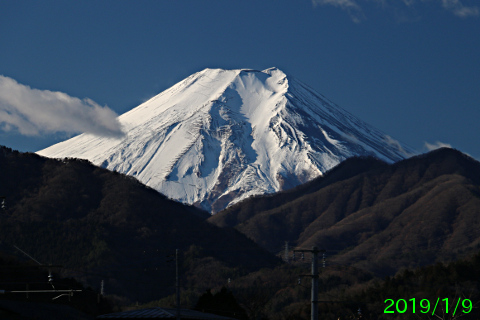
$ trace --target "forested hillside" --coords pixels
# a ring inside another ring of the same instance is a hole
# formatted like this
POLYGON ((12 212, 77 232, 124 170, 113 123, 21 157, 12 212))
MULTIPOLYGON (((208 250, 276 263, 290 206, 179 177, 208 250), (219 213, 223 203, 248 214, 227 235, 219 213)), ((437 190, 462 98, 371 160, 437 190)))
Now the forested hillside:
POLYGON ((480 163, 458 151, 450 149, 440 149, 430 153, 389 165, 370 158, 350 158, 322 177, 291 190, 269 196, 251 198, 211 217, 208 221, 219 226, 234 227, 271 252, 282 253, 286 240, 291 246, 310 248, 315 245, 326 250, 331 263, 350 264, 384 275, 393 274, 401 267, 414 267, 454 259, 479 248, 480 239, 480 163))
POLYGON ((206 213, 195 208, 178 203, 143 185, 133 178, 94 166, 87 161, 74 159, 57 160, 44 158, 35 154, 18 152, 2 147, 0 151, 0 167, 2 171, 0 178, 0 195, 6 197, 6 208, 0 212, 0 238, 2 251, 31 260, 14 247, 19 248, 43 264, 62 265, 61 273, 66 276, 73 276, 98 289, 101 280, 105 280, 106 292, 124 296, 131 300, 149 301, 174 292, 175 276, 175 263, 168 262, 179 248, 181 258, 194 244, 197 257, 208 259, 210 264, 222 266, 222 268, 207 268, 197 272, 206 272, 214 284, 226 281, 226 275, 216 274, 228 270, 233 273, 250 271, 277 263, 276 259, 237 231, 230 229, 222 229, 205 222, 206 213))

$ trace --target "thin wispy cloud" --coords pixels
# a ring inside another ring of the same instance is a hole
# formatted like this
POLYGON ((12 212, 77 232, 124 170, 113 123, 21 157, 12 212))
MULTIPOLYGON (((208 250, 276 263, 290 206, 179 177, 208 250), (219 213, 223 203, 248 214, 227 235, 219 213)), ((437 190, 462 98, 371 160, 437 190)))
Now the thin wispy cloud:
POLYGON ((442 0, 442 6, 446 9, 452 11, 456 16, 464 18, 474 16, 479 16, 480 12, 479 8, 474 6, 473 7, 469 7, 462 4, 460 0, 442 0))
POLYGON ((312 0, 313 5, 316 6, 322 5, 323 6, 328 5, 340 8, 348 12, 353 21, 358 23, 365 18, 364 10, 365 6, 374 4, 384 9, 390 6, 394 6, 403 5, 412 8, 416 6, 420 3, 430 3, 440 5, 446 10, 450 11, 456 16, 461 18, 476 17, 480 16, 480 7, 473 5, 465 5, 463 0, 312 0))
POLYGON ((0 75, 0 131, 18 131, 21 135, 32 136, 62 132, 72 134, 86 132, 96 135, 114 137, 119 137, 123 135, 121 126, 117 119, 117 114, 108 107, 102 107, 90 99, 81 99, 73 97, 61 92, 34 89, 28 86, 20 84, 14 79, 0 75))
POLYGON ((313 0, 314 5, 331 5, 342 8, 343 9, 360 9, 359 5, 357 4, 355 0, 313 0))
POLYGON ((414 155, 414 153, 409 152, 404 149, 399 141, 394 139, 388 135, 386 135, 384 141, 391 146, 395 148, 405 156, 408 157, 410 157, 414 155))
POLYGON ((347 11, 354 22, 359 23, 364 17, 361 7, 359 6, 355 0, 312 0, 314 6, 323 5, 329 5, 341 8, 342 9, 347 11))
POLYGON ((450 144, 437 141, 438 142, 432 143, 425 142, 425 147, 428 151, 432 151, 441 148, 452 148, 452 146, 450 144))

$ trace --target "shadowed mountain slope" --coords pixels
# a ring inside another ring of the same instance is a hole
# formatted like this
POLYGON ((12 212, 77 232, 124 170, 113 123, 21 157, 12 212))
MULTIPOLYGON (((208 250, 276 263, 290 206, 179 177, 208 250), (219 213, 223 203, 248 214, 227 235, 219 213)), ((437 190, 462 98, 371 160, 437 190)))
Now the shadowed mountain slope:
POLYGON ((412 156, 416 152, 356 117, 299 81, 276 68, 261 71, 246 69, 231 70, 207 69, 194 74, 117 118, 126 134, 120 138, 102 137, 85 133, 41 150, 37 154, 55 158, 72 157, 86 159, 99 166, 130 175, 172 199, 197 206, 214 213, 253 195, 261 195, 289 189, 319 176, 345 159, 355 156, 374 156, 387 162, 392 163, 412 156))
POLYGON ((456 259, 459 254, 470 252, 480 246, 480 163, 460 152, 452 149, 441 149, 390 165, 368 158, 350 158, 323 176, 295 189, 270 196, 249 199, 210 217, 209 221, 219 226, 234 227, 271 252, 280 253, 286 240, 292 245, 309 248, 314 245, 327 249, 330 263, 352 264, 373 271, 392 273, 402 267, 411 267, 428 264, 438 260, 456 259))
POLYGON ((103 278, 107 292, 125 295, 131 299, 152 300, 174 292, 175 274, 175 263, 167 262, 167 255, 175 254, 175 249, 179 248, 182 257, 194 244, 197 257, 212 257, 219 265, 246 270, 251 270, 276 263, 276 259, 235 230, 221 229, 205 221, 207 213, 191 206, 187 206, 169 199, 131 177, 94 166, 89 161, 73 159, 56 160, 44 158, 35 154, 17 152, 1 146, 0 151, 0 166, 2 173, 0 180, 0 195, 6 197, 6 209, 0 212, 0 249, 5 252, 23 255, 14 246, 22 249, 43 264, 64 265, 63 274, 78 277, 98 287, 103 278))

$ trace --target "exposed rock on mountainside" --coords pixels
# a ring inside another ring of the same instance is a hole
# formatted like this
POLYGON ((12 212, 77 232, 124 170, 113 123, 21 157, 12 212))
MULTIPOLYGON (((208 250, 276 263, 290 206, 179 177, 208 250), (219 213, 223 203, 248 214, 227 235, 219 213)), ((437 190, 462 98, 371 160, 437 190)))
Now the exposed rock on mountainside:
POLYGON ((410 156, 413 152, 390 137, 355 117, 300 82, 275 68, 262 71, 206 69, 189 77, 118 118, 126 134, 121 138, 98 137, 90 134, 84 134, 37 152, 48 157, 72 157, 86 159, 99 166, 136 177, 145 184, 176 200, 197 206, 214 213, 250 196, 275 192, 293 187, 317 177, 349 157, 371 155, 388 162, 394 162, 410 156))

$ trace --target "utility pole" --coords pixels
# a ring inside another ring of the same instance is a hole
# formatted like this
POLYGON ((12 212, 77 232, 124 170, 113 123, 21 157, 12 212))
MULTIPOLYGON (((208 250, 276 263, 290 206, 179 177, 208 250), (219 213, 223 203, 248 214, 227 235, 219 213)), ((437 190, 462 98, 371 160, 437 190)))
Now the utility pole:
POLYGON ((105 293, 104 292, 104 280, 101 280, 101 285, 100 292, 101 293, 97 294, 97 303, 99 304, 101 301, 101 297, 104 297, 105 293))
POLYGON ((318 302, 317 304, 318 296, 318 266, 317 268, 318 255, 319 251, 317 247, 313 247, 312 250, 312 265, 311 269, 312 277, 311 300, 311 320, 317 320, 318 318, 318 302))
POLYGON ((180 293, 179 274, 179 268, 178 255, 179 251, 180 250, 176 249, 176 259, 175 257, 176 263, 176 319, 179 320, 180 320, 180 293))
POLYGON ((312 277, 311 292, 311 320, 318 320, 318 279, 319 279, 317 262, 318 260, 318 254, 321 252, 325 252, 325 250, 319 250, 315 245, 311 250, 303 249, 294 250, 294 252, 312 252, 312 256, 311 275, 300 275, 303 276, 312 277))
MULTIPOLYGON (((176 275, 175 279, 176 279, 175 283, 176 293, 176 320, 180 320, 181 317, 180 312, 180 290, 179 269, 179 249, 176 249, 175 254, 175 269, 176 275)), ((166 257, 170 258, 166 261, 168 262, 173 262, 173 255, 169 255, 166 257)))
POLYGON ((287 241, 285 241, 285 254, 284 252, 285 262, 287 262, 288 264, 289 260, 289 242, 287 241))

